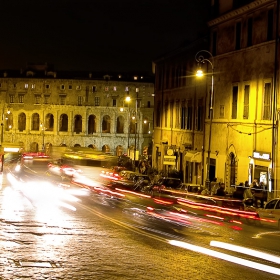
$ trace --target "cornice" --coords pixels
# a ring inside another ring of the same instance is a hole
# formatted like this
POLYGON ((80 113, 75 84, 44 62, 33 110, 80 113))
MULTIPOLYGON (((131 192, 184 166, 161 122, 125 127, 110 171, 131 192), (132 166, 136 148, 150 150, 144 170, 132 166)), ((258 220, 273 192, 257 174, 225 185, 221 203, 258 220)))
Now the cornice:
POLYGON ((223 15, 208 22, 209 27, 211 27, 238 16, 240 16, 245 13, 247 13, 261 6, 276 2, 275 0, 257 0, 255 1, 242 7, 229 12, 223 15))

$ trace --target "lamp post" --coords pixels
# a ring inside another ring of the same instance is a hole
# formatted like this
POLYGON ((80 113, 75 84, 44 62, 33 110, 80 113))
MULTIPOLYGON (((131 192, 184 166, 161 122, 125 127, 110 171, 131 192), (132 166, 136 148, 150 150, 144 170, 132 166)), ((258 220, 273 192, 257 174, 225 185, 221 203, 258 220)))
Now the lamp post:
POLYGON ((205 183, 209 191, 210 189, 210 164, 211 144, 212 127, 213 113, 213 105, 214 85, 214 59, 212 53, 206 50, 202 50, 198 52, 197 52, 195 56, 195 58, 198 63, 199 68, 197 71, 196 75, 197 77, 201 77, 203 76, 203 72, 201 68, 201 64, 203 64, 207 61, 211 66, 212 70, 211 77, 211 88, 210 99, 209 116, 210 120, 209 127, 208 150, 207 152, 208 156, 207 161, 207 175, 205 183), (205 54, 209 56, 209 58, 205 58, 204 56, 205 54))
POLYGON ((125 100, 128 104, 128 134, 127 149, 127 154, 129 157, 129 148, 130 132, 130 111, 129 104, 131 100, 130 95, 129 97, 129 92, 127 92, 127 95, 125 100))
POLYGON ((41 123, 40 125, 42 133, 42 151, 43 153, 45 149, 44 140, 44 132, 45 126, 44 128, 44 123, 41 123))
POLYGON ((137 143, 137 112, 138 102, 138 98, 139 88, 136 88, 136 101, 135 105, 136 103, 135 112, 135 138, 134 153, 134 172, 136 169, 136 159, 137 143))

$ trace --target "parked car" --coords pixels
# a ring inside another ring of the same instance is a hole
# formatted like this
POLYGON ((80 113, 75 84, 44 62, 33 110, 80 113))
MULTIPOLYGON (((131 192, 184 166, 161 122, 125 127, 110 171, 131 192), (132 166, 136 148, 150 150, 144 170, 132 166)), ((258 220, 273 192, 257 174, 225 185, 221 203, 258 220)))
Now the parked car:
POLYGON ((263 209, 261 208, 259 208, 256 210, 259 216, 261 224, 264 225, 276 227, 280 230, 280 198, 275 198, 266 203, 266 204, 263 209))

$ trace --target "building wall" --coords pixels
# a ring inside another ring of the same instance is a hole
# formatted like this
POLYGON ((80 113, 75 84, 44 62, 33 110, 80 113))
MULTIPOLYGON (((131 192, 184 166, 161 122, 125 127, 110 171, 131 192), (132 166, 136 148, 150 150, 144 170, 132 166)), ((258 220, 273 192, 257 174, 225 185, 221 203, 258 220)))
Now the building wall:
POLYGON ((137 141, 137 147, 141 155, 145 146, 151 145, 153 128, 154 94, 154 86, 153 82, 134 76, 128 79, 112 80, 112 76, 105 76, 94 79, 90 76, 75 78, 74 72, 71 77, 63 78, 63 74, 53 73, 50 77, 47 72, 39 73, 32 71, 16 74, 4 71, 0 80, 1 111, 3 116, 3 124, 2 142, 23 142, 26 150, 36 149, 41 150, 44 144, 49 143, 54 146, 64 145, 69 146, 79 145, 85 147, 91 145, 98 150, 107 149, 106 151, 116 155, 118 148, 124 153, 128 153, 128 146, 133 150, 135 135, 129 132, 129 118, 135 115, 137 99, 137 120, 138 127, 136 135, 137 141), (60 131, 60 117, 63 113, 68 116, 68 131, 60 131), (94 115, 96 119, 96 132, 90 133, 88 129, 89 115, 94 115), (26 117, 26 126, 23 131, 19 131, 19 117, 22 112, 26 117), (109 116, 110 121, 110 132, 102 129, 103 116, 109 116), (34 129, 32 117, 37 112, 39 116, 39 129, 34 129), (81 116, 81 127, 79 131, 75 130, 75 118, 77 114, 81 116), (123 133, 117 133, 117 120, 119 116, 122 121, 123 133), (47 118, 50 113, 53 117, 53 129, 48 129, 47 118), (124 100, 129 93, 131 100, 130 105, 124 100), (135 93, 138 88, 138 95, 135 93))
MULTIPOLYGON (((277 29, 277 1, 270 0, 254 1, 225 1, 219 14, 209 22, 209 34, 210 42, 193 44, 184 49, 180 49, 155 61, 156 77, 154 153, 154 164, 164 168, 164 156, 170 148, 179 149, 180 158, 176 158, 176 164, 174 168, 183 172, 185 182, 198 183, 204 184, 207 176, 208 152, 210 156, 210 181, 214 176, 221 182, 225 182, 227 188, 245 181, 264 180, 262 173, 266 176, 265 183, 271 197, 279 195, 279 170, 278 147, 279 91, 279 48, 275 41, 277 29), (172 100, 180 102, 180 113, 177 119, 182 120, 182 105, 184 101, 191 100, 193 115, 192 129, 178 129, 173 125, 165 125, 166 119, 169 124, 171 119, 176 119, 176 114, 169 104, 172 100), (197 109, 197 101, 202 97, 204 104, 204 122, 202 131, 197 131, 195 121, 197 109), (199 80, 194 76, 197 66, 196 53, 201 53, 205 59, 201 65, 206 75, 199 80), (213 65, 213 118, 211 127, 210 117, 211 67, 213 65), (179 77, 186 77, 182 84, 171 83, 179 77), (202 159, 198 162, 191 154, 195 155, 196 151, 201 153, 202 159), (177 71, 180 65, 184 72, 177 71), (164 107, 167 99, 169 105, 164 107), (209 137, 211 141, 209 148, 209 137)), ((218 1, 212 1, 216 6, 218 1)))

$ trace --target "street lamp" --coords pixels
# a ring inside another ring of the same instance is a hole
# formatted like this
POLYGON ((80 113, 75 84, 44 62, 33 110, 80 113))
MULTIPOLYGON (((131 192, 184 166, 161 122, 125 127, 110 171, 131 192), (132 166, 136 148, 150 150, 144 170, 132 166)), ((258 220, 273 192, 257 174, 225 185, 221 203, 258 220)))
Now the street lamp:
POLYGON ((211 66, 212 70, 211 77, 211 86, 209 116, 210 120, 208 146, 207 171, 207 175, 205 183, 209 191, 210 189, 210 163, 211 143, 212 126, 213 114, 213 105, 214 85, 214 59, 212 53, 206 50, 200 50, 202 51, 197 52, 195 56, 196 61, 198 62, 198 66, 199 68, 197 71, 196 75, 197 77, 201 77, 203 76, 203 72, 200 66, 206 62, 208 62, 211 66), (205 53, 209 58, 204 58, 205 53))
POLYGON ((40 128, 41 126, 42 136, 42 151, 43 153, 45 149, 44 140, 44 132, 45 128, 43 123, 41 121, 40 128))

